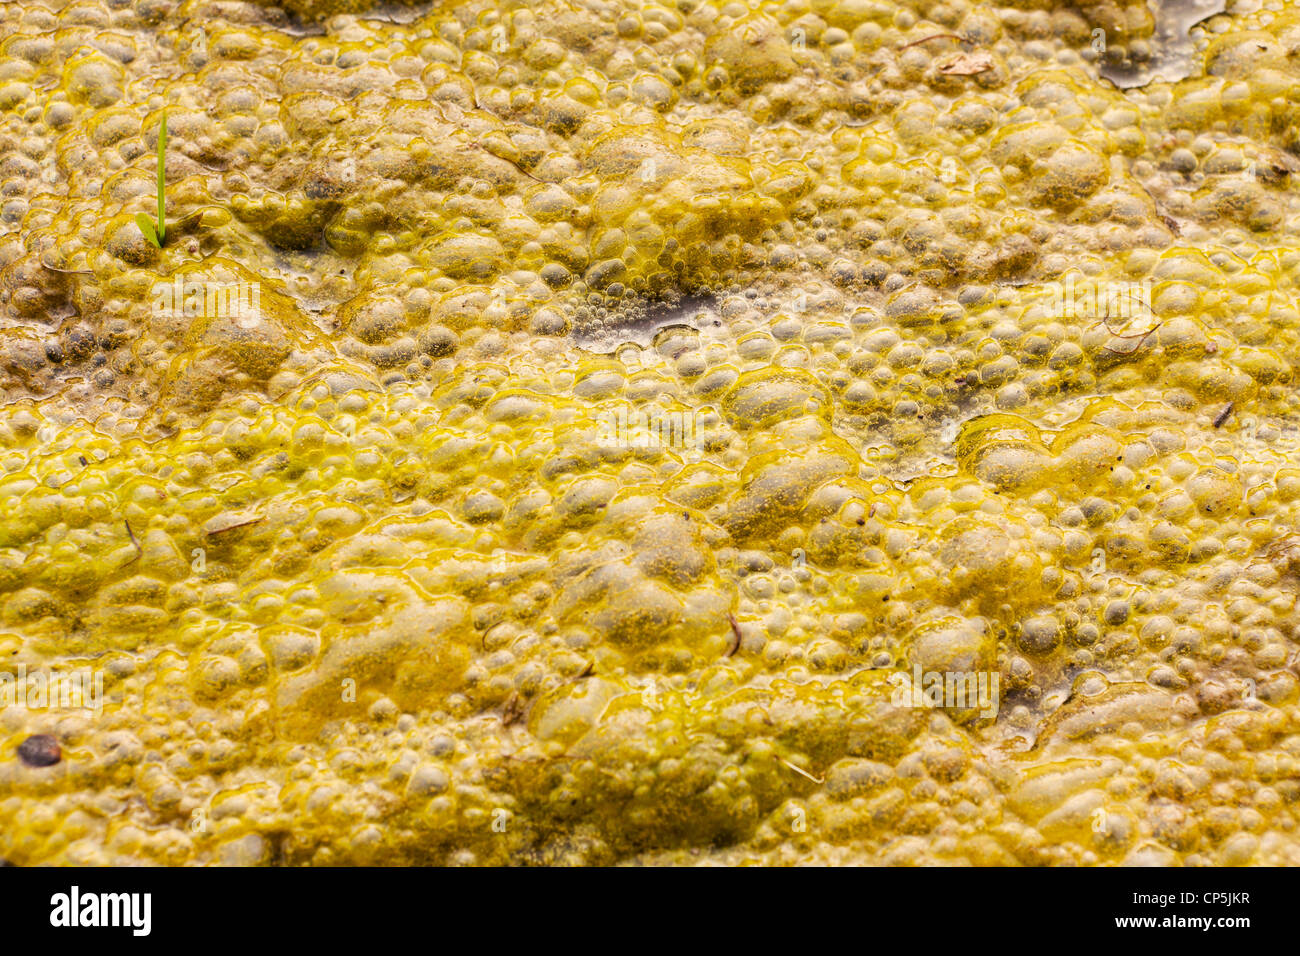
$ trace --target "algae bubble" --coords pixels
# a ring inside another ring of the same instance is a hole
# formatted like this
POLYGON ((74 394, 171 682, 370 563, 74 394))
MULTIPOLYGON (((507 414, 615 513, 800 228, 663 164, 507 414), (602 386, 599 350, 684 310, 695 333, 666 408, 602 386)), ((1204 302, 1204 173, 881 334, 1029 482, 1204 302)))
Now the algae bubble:
POLYGON ((823 863, 1045 865, 1300 864, 1300 396, 1299 8, 1290 0, 1238 3, 1194 23, 1161 20, 1181 4, 942 0, 476 0, 377 7, 359 0, 47 0, 0 6, 0 859, 21 865, 823 863), (1183 64, 1123 90, 1103 73, 1166 62, 1165 37, 1186 35, 1183 64), (136 222, 157 212, 158 129, 165 113, 165 242, 155 247, 136 222))

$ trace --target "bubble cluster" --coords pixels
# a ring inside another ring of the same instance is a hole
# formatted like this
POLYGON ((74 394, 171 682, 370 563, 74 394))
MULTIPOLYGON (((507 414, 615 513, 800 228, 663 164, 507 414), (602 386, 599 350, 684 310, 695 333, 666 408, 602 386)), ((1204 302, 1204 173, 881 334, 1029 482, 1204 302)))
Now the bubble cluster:
POLYGON ((657 862, 1294 865, 1300 778, 1298 673, 1300 263, 1293 135, 1295 14, 1275 2, 1196 26, 1191 75, 1121 91, 1099 74, 1098 30, 1113 58, 1159 59, 1147 5, 1107 3, 1052 10, 947 2, 462 2, 394 11, 360 2, 76 2, 0 9, 0 672, 102 674, 102 707, 35 706, 0 684, 0 854, 13 863, 458 864, 657 862), (155 136, 166 109, 167 243, 155 249, 134 221, 155 211, 155 136), (971 697, 952 697, 952 675, 971 676, 971 697))

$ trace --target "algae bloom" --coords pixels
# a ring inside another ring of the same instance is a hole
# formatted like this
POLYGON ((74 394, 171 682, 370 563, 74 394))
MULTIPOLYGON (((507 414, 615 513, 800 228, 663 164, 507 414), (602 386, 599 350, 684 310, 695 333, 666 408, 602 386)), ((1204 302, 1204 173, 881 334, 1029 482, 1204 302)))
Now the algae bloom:
POLYGON ((1291 0, 1246 0, 1208 18, 1176 3, 911 0, 472 0, 377 6, 355 0, 39 0, 0 6, 0 859, 21 865, 834 863, 987 865, 1300 864, 1300 185, 1300 8, 1291 0))

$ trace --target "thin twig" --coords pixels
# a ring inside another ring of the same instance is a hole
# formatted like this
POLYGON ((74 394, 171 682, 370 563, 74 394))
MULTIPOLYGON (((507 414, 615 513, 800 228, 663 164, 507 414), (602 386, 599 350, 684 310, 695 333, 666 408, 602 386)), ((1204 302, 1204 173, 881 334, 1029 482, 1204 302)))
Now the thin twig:
POLYGON ((964 37, 950 33, 940 33, 927 36, 900 46, 896 49, 903 50, 935 39, 944 38, 951 38, 963 43, 971 42, 964 37))
POLYGON ((69 270, 51 266, 41 258, 38 258, 40 265, 50 271, 62 274, 75 275, 94 275, 95 273, 91 270, 69 270))
MULTIPOLYGON (((1112 348, 1109 346, 1103 346, 1106 350, 1118 355, 1129 355, 1133 354, 1141 348, 1147 338, 1161 327, 1164 322, 1160 322, 1149 330, 1141 335, 1140 339, 1133 348, 1126 351, 1112 348)), ((1131 338, 1135 336, 1116 336, 1122 338, 1131 338)))
POLYGON ((824 783, 825 777, 819 778, 783 758, 777 757, 779 761, 790 769, 812 781, 818 784, 824 783))
POLYGON ((734 636, 734 640, 723 657, 729 658, 733 656, 740 648, 742 641, 742 634, 739 623, 734 615, 729 613, 728 618, 731 630, 734 636))
POLYGON ((130 564, 140 559, 143 553, 142 549, 135 536, 128 520, 124 520, 124 525, 131 543, 137 552, 135 557, 126 563, 130 564))
POLYGON ((206 532, 209 537, 214 537, 220 534, 223 534, 229 531, 255 524, 265 520, 264 516, 258 516, 242 522, 206 532))

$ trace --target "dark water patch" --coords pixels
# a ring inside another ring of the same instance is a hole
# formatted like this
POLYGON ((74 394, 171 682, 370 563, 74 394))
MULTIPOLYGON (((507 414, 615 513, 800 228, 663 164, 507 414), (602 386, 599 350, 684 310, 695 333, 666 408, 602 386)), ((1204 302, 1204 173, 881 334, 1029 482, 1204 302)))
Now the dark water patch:
POLYGON ((269 24, 287 34, 297 37, 322 36, 328 34, 324 23, 306 19, 297 12, 269 6, 265 15, 269 24))
POLYGON ((401 3, 380 3, 368 9, 357 19, 390 23, 401 25, 408 25, 417 21, 428 15, 436 5, 432 3, 411 4, 401 3))
POLYGON ((629 344, 648 349, 662 330, 678 327, 699 331, 707 327, 722 325, 722 320, 717 311, 718 298, 710 294, 684 296, 671 300, 631 304, 621 310, 592 316, 586 320, 575 324, 572 334, 573 341, 579 348, 600 354, 613 354, 621 347, 629 344))
POLYGON ((1100 75, 1122 89, 1141 87, 1157 79, 1167 82, 1177 82, 1196 72, 1195 59, 1197 54, 1190 32, 1193 27, 1211 17, 1224 12, 1227 0, 1149 0, 1154 13, 1155 29, 1150 42, 1150 58, 1139 60, 1125 50, 1109 50, 1101 56, 1100 75))

